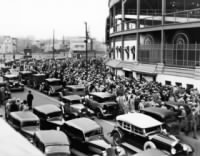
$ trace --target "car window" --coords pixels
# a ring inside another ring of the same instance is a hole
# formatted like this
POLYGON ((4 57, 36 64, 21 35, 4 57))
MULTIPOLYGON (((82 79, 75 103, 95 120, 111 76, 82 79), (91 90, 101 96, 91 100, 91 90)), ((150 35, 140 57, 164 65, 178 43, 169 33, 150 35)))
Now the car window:
POLYGON ((96 129, 86 133, 85 135, 86 137, 90 137, 98 135, 101 135, 102 133, 102 132, 101 128, 97 129, 96 129))
POLYGON ((50 85, 61 85, 61 82, 59 81, 52 81, 54 82, 49 82, 50 85))
POLYGON ((62 116, 62 111, 58 111, 60 112, 55 112, 48 114, 48 118, 58 117, 62 116))
POLYGON ((131 125, 128 123, 124 122, 124 128, 128 130, 131 130, 131 125))
POLYGON ((70 126, 65 126, 67 132, 69 136, 70 136, 79 140, 84 140, 84 138, 83 134, 80 130, 70 126))
POLYGON ((133 126, 135 127, 131 127, 133 128, 132 131, 133 129, 135 133, 142 135, 144 134, 144 132, 142 128, 140 128, 133 126))
POLYGON ((70 104, 80 104, 82 102, 79 100, 74 100, 70 102, 72 103, 70 104))
POLYGON ((68 90, 66 91, 73 92, 73 89, 71 88, 65 88, 68 90))
POLYGON ((26 127, 27 126, 39 126, 39 121, 25 121, 27 122, 23 122, 22 125, 22 126, 26 127))
POLYGON ((78 92, 84 92, 84 89, 80 88, 75 90, 78 92))
POLYGON ((145 129, 146 133, 156 133, 161 131, 161 126, 155 126, 153 127, 147 128, 145 129))
POLYGON ((11 120, 12 124, 18 127, 20 127, 20 121, 17 120, 13 118, 11 118, 11 120))

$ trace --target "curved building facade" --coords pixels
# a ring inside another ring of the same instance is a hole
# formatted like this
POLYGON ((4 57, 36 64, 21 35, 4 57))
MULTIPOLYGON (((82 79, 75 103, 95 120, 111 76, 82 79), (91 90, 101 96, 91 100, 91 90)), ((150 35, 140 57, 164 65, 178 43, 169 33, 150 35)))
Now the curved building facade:
POLYGON ((155 80, 164 84, 181 85, 184 87, 191 87, 193 86, 200 89, 200 0, 109 0, 109 16, 107 20, 106 31, 106 38, 108 46, 108 51, 110 60, 106 64, 115 74, 127 77, 134 77, 138 79, 143 77, 149 80, 155 80))

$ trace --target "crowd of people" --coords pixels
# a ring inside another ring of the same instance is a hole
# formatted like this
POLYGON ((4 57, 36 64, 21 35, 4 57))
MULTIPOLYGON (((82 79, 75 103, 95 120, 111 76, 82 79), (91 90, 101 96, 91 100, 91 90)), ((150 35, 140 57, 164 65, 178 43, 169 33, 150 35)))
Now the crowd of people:
POLYGON ((169 102, 187 105, 189 109, 187 109, 181 105, 179 105, 180 114, 178 114, 180 125, 180 130, 184 132, 187 136, 191 132, 193 132, 193 137, 197 139, 197 130, 200 126, 200 96, 199 91, 195 88, 185 88, 181 86, 164 85, 160 83, 153 81, 150 82, 145 80, 144 78, 137 80, 133 77, 129 78, 122 76, 117 76, 108 69, 102 59, 92 59, 88 60, 87 65, 85 60, 69 59, 71 60, 56 60, 34 61, 32 63, 26 62, 20 65, 20 70, 30 70, 42 73, 46 73, 49 78, 53 77, 61 79, 63 86, 70 85, 85 85, 86 89, 86 94, 93 92, 108 92, 116 96, 116 101, 118 104, 120 109, 120 113, 127 113, 132 112, 139 111, 144 108, 149 107, 160 107, 164 109, 168 108, 165 106, 166 102, 169 102))

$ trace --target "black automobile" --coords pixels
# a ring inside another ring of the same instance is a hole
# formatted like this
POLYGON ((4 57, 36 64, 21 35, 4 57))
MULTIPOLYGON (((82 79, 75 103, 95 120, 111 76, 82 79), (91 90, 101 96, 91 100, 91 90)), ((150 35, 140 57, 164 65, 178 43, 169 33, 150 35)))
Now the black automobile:
POLYGON ((181 156, 185 156, 189 155, 193 153, 193 150, 191 146, 184 143, 176 137, 163 129, 163 123, 145 114, 141 113, 127 113, 129 114, 120 115, 116 117, 116 121, 117 121, 116 125, 111 133, 111 135, 113 138, 113 143, 116 145, 122 145, 124 146, 129 145, 137 147, 137 148, 145 150, 157 148, 161 150, 163 150, 172 155, 181 156))
POLYGON ((8 88, 9 86, 10 91, 24 91, 24 84, 21 83, 19 79, 19 76, 18 75, 10 74, 8 75, 4 75, 4 82, 5 80, 8 84, 8 88))
POLYGON ((179 128, 179 124, 178 115, 176 112, 163 108, 155 107, 148 107, 143 109, 142 108, 141 113, 143 113, 156 119, 164 123, 163 128, 165 128, 168 132, 173 134, 177 134, 179 128))
POLYGON ((10 99, 11 97, 11 93, 9 88, 9 84, 5 81, 0 81, 0 88, 3 89, 3 90, 5 94, 5 99, 4 100, 10 99))
POLYGON ((123 148, 119 147, 112 147, 105 139, 103 135, 103 130, 101 126, 94 121, 88 118, 82 117, 66 121, 62 127, 61 126, 61 131, 63 131, 69 138, 71 144, 70 148, 71 152, 71 154, 75 155, 100 156, 109 155, 108 152, 115 151, 112 153, 117 153, 114 155, 110 155, 113 156, 125 156, 125 152, 123 148))
POLYGON ((29 82, 31 78, 33 73, 30 71, 20 71, 19 74, 19 78, 22 84, 23 83, 25 85, 27 85, 29 82))
POLYGON ((78 95, 68 95, 70 96, 65 96, 62 98, 62 102, 60 103, 60 107, 62 108, 64 116, 67 118, 75 118, 80 117, 87 116, 91 114, 92 114, 93 111, 90 110, 84 106, 82 102, 82 98, 78 95))
POLYGON ((30 78, 28 86, 34 88, 35 89, 39 89, 40 85, 45 81, 46 77, 46 75, 41 73, 36 73, 38 74, 32 74, 32 77, 30 78))
POLYGON ((63 97, 69 95, 74 95, 85 96, 85 86, 83 85, 68 85, 60 92, 59 93, 59 97, 61 101, 63 97))
POLYGON ((40 121, 40 129, 45 130, 56 129, 60 129, 60 126, 63 125, 64 121, 61 109, 57 106, 52 104, 47 104, 43 105, 37 106, 33 108, 33 113, 37 115, 39 117, 40 121))
POLYGON ((16 112, 11 112, 9 116, 8 123, 14 128, 27 138, 28 140, 32 142, 33 141, 33 137, 35 133, 36 132, 40 130, 40 124, 39 119, 36 115, 29 111, 18 111, 16 112))
POLYGON ((35 146, 47 156, 70 156, 70 143, 68 138, 63 132, 55 130, 43 130, 35 133, 34 142, 35 146))
POLYGON ((119 111, 119 109, 118 105, 115 100, 115 96, 109 93, 105 92, 92 92, 94 93, 90 93, 89 98, 90 99, 86 99, 86 106, 90 109, 94 111, 98 118, 102 118, 114 116, 118 115, 119 111))
POLYGON ((62 84, 60 79, 54 78, 47 78, 49 79, 45 79, 45 81, 40 85, 39 89, 40 91, 48 94, 49 95, 54 95, 62 90, 62 84))

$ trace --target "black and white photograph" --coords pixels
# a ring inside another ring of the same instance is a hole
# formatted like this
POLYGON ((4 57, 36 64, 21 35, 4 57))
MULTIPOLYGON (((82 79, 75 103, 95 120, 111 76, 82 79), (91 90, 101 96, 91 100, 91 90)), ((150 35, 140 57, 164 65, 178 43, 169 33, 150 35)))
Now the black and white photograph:
POLYGON ((0 0, 0 131, 0 156, 200 156, 200 0, 0 0))

